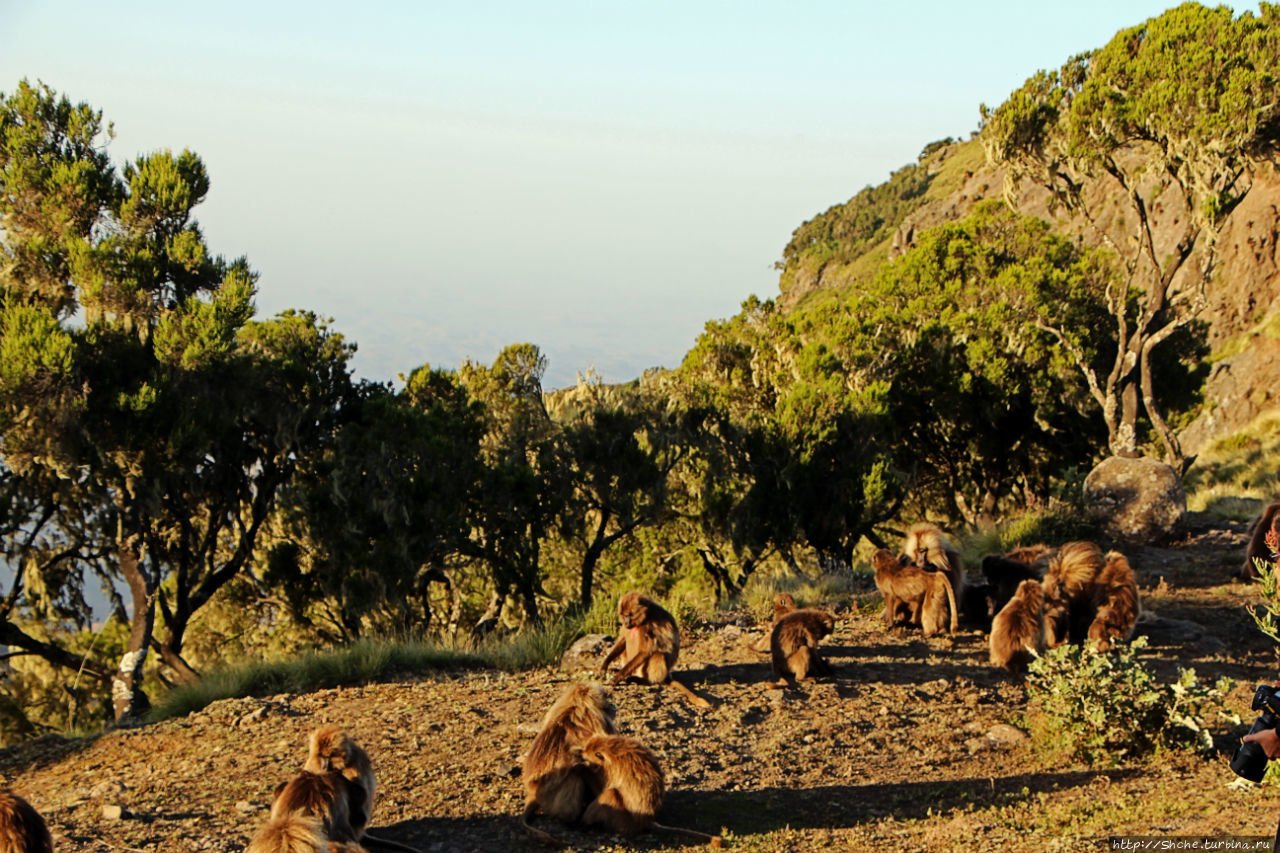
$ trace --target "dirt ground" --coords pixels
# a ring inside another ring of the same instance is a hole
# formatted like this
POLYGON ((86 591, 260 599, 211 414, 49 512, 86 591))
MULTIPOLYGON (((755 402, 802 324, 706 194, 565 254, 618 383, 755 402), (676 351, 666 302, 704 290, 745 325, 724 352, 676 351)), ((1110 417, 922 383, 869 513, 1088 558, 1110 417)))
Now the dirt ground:
MULTIPOLYGON (((1280 813, 1280 790, 1233 790, 1226 757, 1174 753, 1112 768, 1051 764, 1018 729, 1026 693, 987 664, 985 638, 976 630, 934 639, 884 634, 870 594, 837 607, 841 622, 826 648, 838 674, 829 680, 785 691, 772 686, 767 659, 751 649, 761 627, 753 614, 729 613, 687 632, 680 668, 683 679, 715 704, 700 713, 673 691, 632 685, 613 690, 622 731, 640 737, 661 755, 670 789, 660 818, 666 823, 724 834, 726 848, 756 851, 853 850, 1108 850, 1108 836, 1272 836, 1280 813)), ((307 733, 320 722, 339 722, 368 748, 382 786, 374 822, 379 835, 429 851, 507 851, 537 849, 521 832, 520 760, 545 709, 574 675, 547 670, 522 673, 424 674, 398 683, 215 703, 192 717, 75 740, 47 739, 0 753, 0 777, 47 816, 59 851, 240 851, 266 815, 274 786, 300 767, 307 733)), ((1170 548, 1126 548, 1139 575, 1145 607, 1156 615, 1146 655, 1165 679, 1189 665, 1203 678, 1233 677, 1232 704, 1247 723, 1253 683, 1277 679, 1276 655, 1242 609, 1257 596, 1250 585, 1229 580, 1243 550, 1243 527, 1202 523, 1170 548)), ((677 849, 694 844, 659 835, 630 840, 543 823, 580 851, 677 849)), ((1224 720, 1219 733, 1225 742, 1234 729, 1224 720)))

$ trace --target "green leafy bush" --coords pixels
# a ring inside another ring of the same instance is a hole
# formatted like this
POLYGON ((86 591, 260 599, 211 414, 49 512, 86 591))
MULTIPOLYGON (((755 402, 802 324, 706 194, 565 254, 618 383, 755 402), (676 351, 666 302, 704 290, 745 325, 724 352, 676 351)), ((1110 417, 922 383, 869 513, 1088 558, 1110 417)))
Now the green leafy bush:
POLYGON ((1176 682, 1163 683, 1137 658, 1147 642, 1141 636, 1127 646, 1119 646, 1104 654, 1076 644, 1052 649, 1030 665, 1028 677, 1029 708, 1026 719, 1038 746, 1050 753, 1063 754, 1091 763, 1115 762, 1164 749, 1189 748, 1208 751, 1213 746, 1207 718, 1218 712, 1232 683, 1224 678, 1212 685, 1200 683, 1193 669, 1182 669, 1176 682))
POLYGON ((1261 631, 1276 642, 1280 642, 1280 576, 1280 542, 1272 531, 1265 540, 1271 555, 1270 561, 1255 557, 1254 563, 1259 575, 1263 604, 1249 609, 1250 614, 1261 631))

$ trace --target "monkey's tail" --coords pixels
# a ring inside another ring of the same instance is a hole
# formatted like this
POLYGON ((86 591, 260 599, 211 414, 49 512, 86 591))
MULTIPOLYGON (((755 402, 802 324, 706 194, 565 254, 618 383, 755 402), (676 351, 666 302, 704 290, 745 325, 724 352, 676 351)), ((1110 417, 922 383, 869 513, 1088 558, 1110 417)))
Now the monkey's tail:
POLYGON ((958 610, 953 586, 946 572, 940 573, 950 607, 951 621, 950 634, 953 635, 957 633, 958 625, 958 610))
POLYGON ((668 678, 667 685, 683 695, 690 703, 703 710, 710 709, 712 706, 710 702, 670 675, 668 678))
POLYGON ((567 846, 564 842, 547 832, 534 827, 531 822, 538 812, 538 806, 536 801, 527 804, 522 820, 522 825, 531 838, 546 846, 559 849, 567 846))
POLYGON ((404 853, 423 853, 416 848, 391 840, 372 835, 366 831, 360 839, 360 843, 366 847, 390 850, 404 851, 404 853))
POLYGON ((655 821, 651 825, 652 829, 681 835, 706 842, 710 846, 716 848, 722 848, 722 838, 719 836, 715 836, 688 829, 660 824, 655 821))

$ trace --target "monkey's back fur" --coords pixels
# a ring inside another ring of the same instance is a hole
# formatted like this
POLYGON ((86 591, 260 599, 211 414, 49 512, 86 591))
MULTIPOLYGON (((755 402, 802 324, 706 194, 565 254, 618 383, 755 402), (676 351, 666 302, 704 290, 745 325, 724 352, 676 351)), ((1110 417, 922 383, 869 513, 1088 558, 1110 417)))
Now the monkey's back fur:
POLYGON ((1106 554, 1104 565, 1091 590, 1091 604, 1095 611, 1086 637, 1102 650, 1106 650, 1113 641, 1129 639, 1135 629, 1140 609, 1138 588, 1135 575, 1126 557, 1119 552, 1111 551, 1106 554))
POLYGON ((635 738, 617 735, 603 735, 590 738, 581 749, 583 760, 601 769, 605 788, 583 813, 583 822, 588 825, 603 826, 621 834, 635 834, 649 828, 653 824, 665 793, 665 780, 656 755, 635 738))
POLYGON ((820 641, 834 631, 835 619, 830 613, 817 609, 799 609, 785 614, 775 623, 770 636, 770 645, 773 674, 779 678, 804 680, 811 675, 830 675, 830 667, 817 651, 820 641))
POLYGON ((352 810, 351 821, 357 835, 361 835, 372 818, 376 795, 377 782, 368 753, 336 725, 323 725, 314 730, 309 737, 308 748, 308 758, 303 768, 313 773, 337 772, 351 782, 358 784, 363 788, 364 799, 359 808, 352 810))
POLYGON ((1021 581, 1014 595, 994 617, 989 640, 990 660, 992 664, 1017 672, 1022 672, 1034 657, 1043 652, 1046 645, 1044 615, 1044 591, 1040 582, 1033 579, 1021 581))
POLYGON ((280 788, 271 807, 270 822, 282 822, 291 817, 316 818, 321 824, 325 837, 332 841, 358 841, 352 820, 353 813, 363 817, 365 792, 363 787, 337 771, 318 773, 305 770, 299 772, 280 788))
POLYGON ((23 798, 8 791, 0 791, 0 853, 52 853, 52 839, 45 820, 34 807, 23 798))
POLYGON ((364 849, 358 845, 329 841, 319 819, 294 815, 271 821, 255 833, 245 853, 336 853, 356 853, 364 849))

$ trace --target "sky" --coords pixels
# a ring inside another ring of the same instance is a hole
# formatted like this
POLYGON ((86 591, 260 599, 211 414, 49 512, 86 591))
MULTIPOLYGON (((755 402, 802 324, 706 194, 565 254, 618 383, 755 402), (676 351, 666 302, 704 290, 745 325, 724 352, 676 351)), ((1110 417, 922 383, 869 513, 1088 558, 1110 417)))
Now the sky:
POLYGON ((676 367, 708 320, 731 316, 748 295, 777 295, 776 263, 796 226, 914 160, 927 143, 976 131, 980 104, 997 105, 1037 69, 1053 67, 1174 4, 1139 0, 971 0, 772 2, 697 0, 630 2, 269 2, 174 3, 0 0, 0 91, 11 92, 24 76, 101 110, 117 132, 108 149, 118 165, 150 150, 189 148, 203 157, 212 189, 195 214, 213 251, 229 258, 245 255, 259 275, 259 315, 296 307, 316 311, 359 347, 353 366, 362 378, 390 381, 424 363, 451 369, 467 358, 488 364, 507 343, 533 341, 549 358, 544 387, 564 387, 589 368, 611 383, 634 378, 648 367, 676 367))

